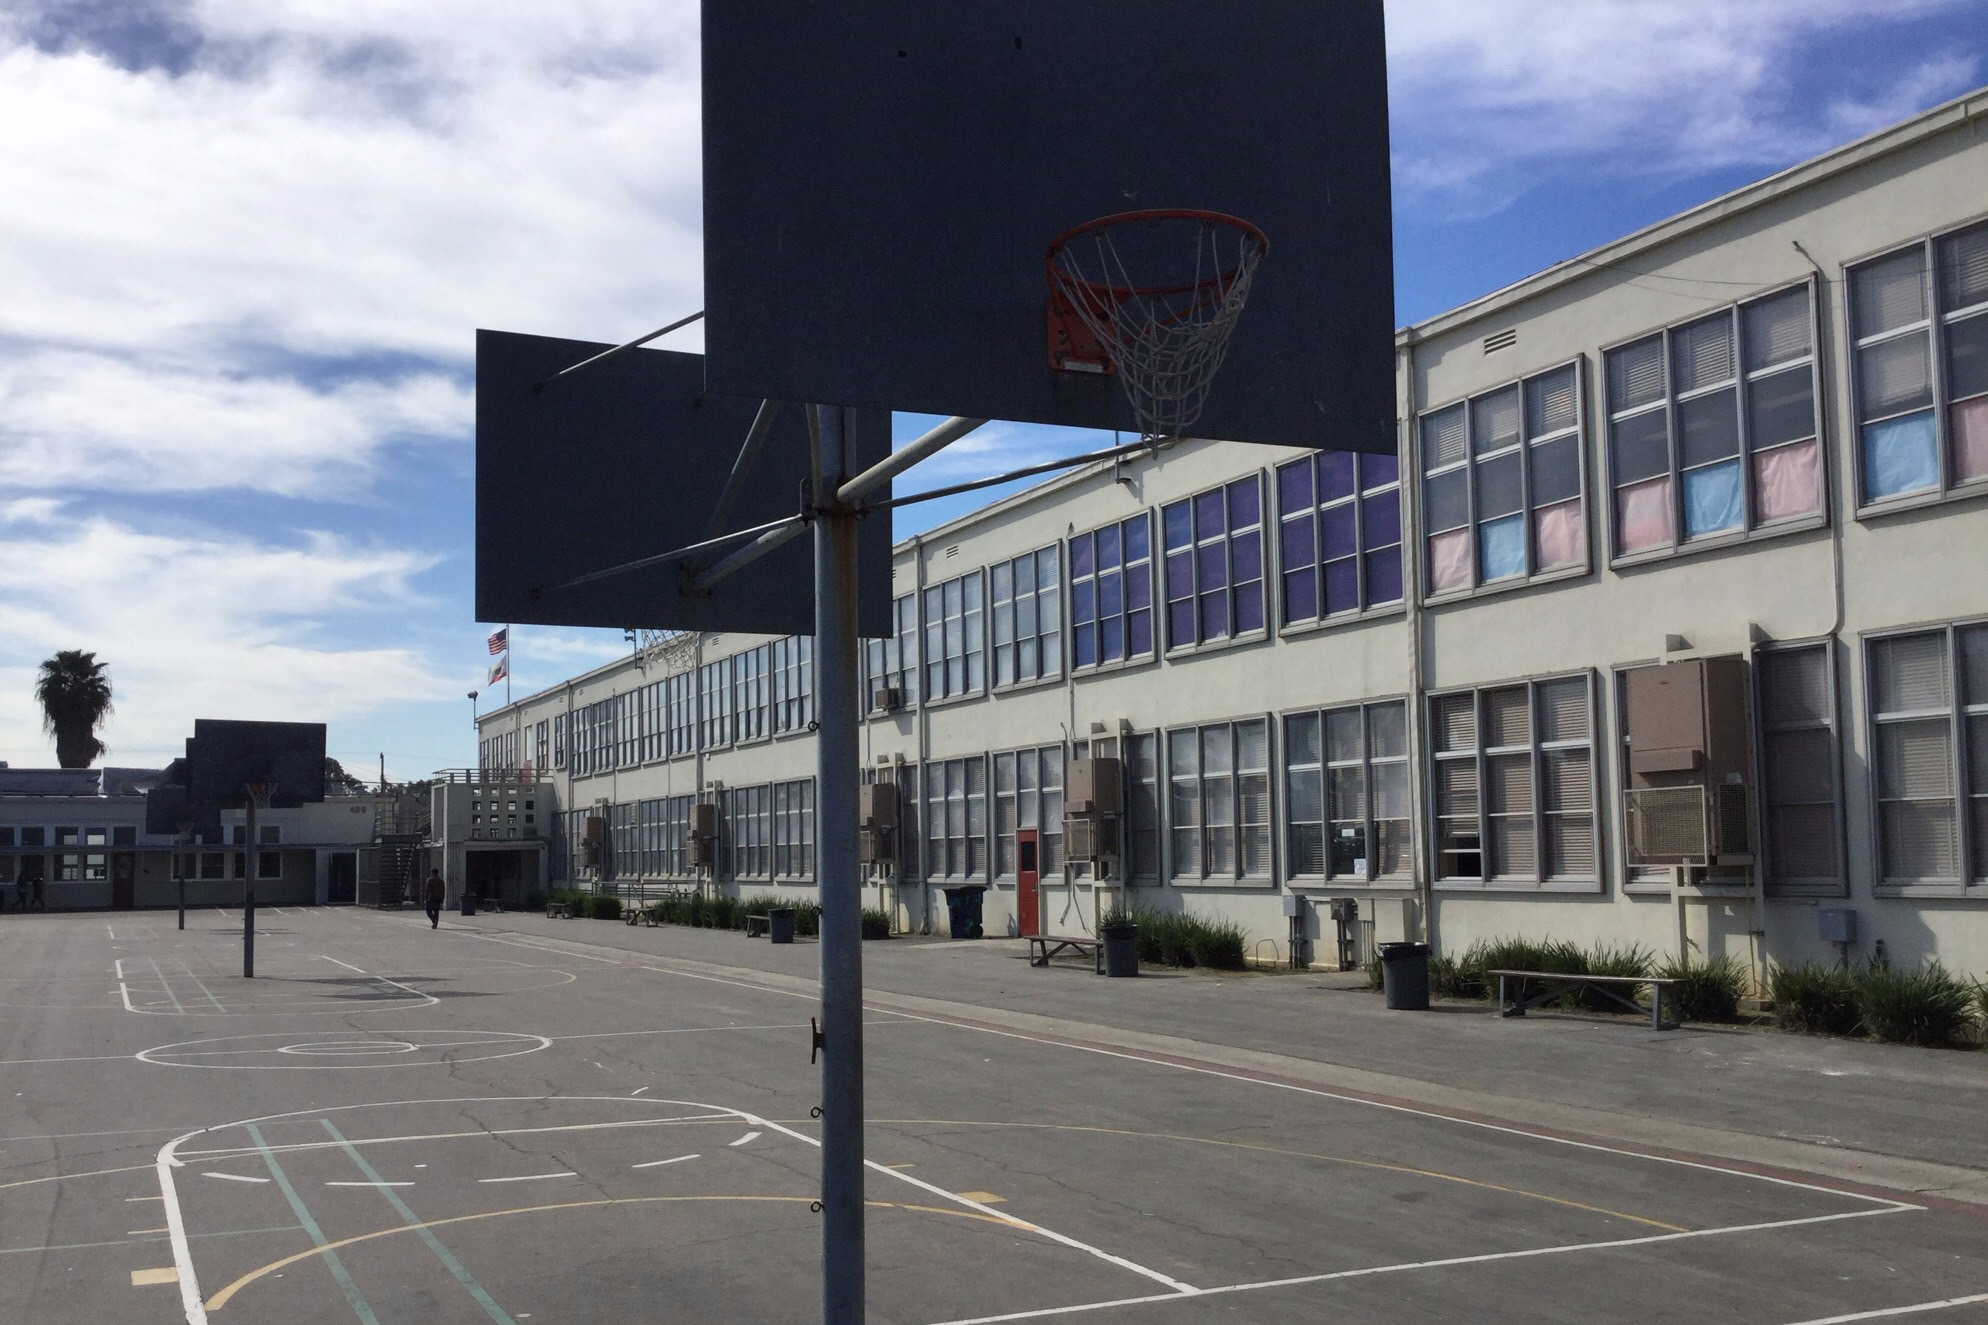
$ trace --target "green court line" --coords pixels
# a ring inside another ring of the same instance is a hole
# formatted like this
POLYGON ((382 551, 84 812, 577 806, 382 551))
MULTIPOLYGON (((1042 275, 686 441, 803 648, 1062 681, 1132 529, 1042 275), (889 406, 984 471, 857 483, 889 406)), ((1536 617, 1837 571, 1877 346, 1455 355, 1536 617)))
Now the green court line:
POLYGON ((290 1204, 299 1221, 316 1246, 322 1249, 320 1253, 362 1325, 379 1325, 379 1321, 335 1251, 326 1246, 329 1241, 300 1198, 257 1127, 251 1123, 246 1130, 290 1204))
MULTIPOLYGON (((497 1325, 517 1325, 512 1317, 497 1304, 480 1284, 391 1187, 379 1186, 378 1190, 414 1230, 436 1257, 497 1325)), ((327 1118, 320 1120, 323 1127, 338 1143, 368 1180, 377 1184, 386 1182, 348 1139, 327 1118)))
POLYGON ((176 993, 172 989, 170 983, 159 965, 156 959, 148 959, 161 983, 177 1014, 184 1015, 185 1009, 176 993))

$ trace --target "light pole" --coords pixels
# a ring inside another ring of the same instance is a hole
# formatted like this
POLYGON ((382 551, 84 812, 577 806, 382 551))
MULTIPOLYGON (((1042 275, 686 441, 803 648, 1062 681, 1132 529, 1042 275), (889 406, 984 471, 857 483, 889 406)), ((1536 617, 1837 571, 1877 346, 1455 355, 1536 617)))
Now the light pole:
POLYGON ((472 709, 472 727, 475 728, 477 717, 476 703, 480 692, 476 690, 471 690, 467 692, 467 696, 471 703, 472 709))

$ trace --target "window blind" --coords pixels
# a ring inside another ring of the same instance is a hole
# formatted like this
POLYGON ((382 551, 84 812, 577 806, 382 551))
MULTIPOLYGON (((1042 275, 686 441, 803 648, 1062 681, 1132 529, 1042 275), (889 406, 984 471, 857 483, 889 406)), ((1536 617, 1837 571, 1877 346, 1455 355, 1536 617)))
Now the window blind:
POLYGON ((1853 300, 1855 311, 1855 337, 1861 339, 1923 320, 1926 316, 1923 249, 1916 248, 1862 267, 1853 273, 1853 300))
POLYGON ((1610 390, 1609 408, 1615 413, 1660 399, 1665 390, 1662 336, 1653 336, 1643 341, 1610 352, 1608 359, 1610 390))
POLYGON ((1988 301, 1988 225, 1981 225, 1940 240, 1938 257, 1942 308, 1948 312, 1988 301))
POLYGON ((1680 328, 1674 332, 1672 346, 1677 388, 1678 392, 1688 392, 1728 380, 1735 375, 1731 316, 1723 314, 1680 328))
POLYGON ((1527 384, 1527 401, 1528 435, 1535 438, 1574 426, 1577 421, 1577 395, 1575 370, 1571 366, 1535 379, 1527 384))
POLYGON ((1917 711, 1947 707, 1949 700, 1949 681, 1945 635, 1929 633, 1878 640, 1872 649, 1877 711, 1881 714, 1917 711))
POLYGON ((1806 355, 1810 351, 1811 333, 1808 290, 1798 289, 1747 306, 1743 315, 1746 366, 1750 370, 1762 368, 1806 355))

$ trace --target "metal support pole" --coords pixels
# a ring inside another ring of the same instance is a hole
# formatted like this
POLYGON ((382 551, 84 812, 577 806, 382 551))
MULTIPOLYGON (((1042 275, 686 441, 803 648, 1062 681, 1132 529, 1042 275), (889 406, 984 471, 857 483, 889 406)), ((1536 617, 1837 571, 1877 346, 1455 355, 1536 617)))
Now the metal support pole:
POLYGON ((257 814, 256 797, 251 793, 247 798, 245 810, 245 834, 244 871, 245 890, 243 916, 244 929, 243 970, 244 978, 254 978, 255 914, 255 842, 257 831, 257 814))
POLYGON ((814 653, 817 705, 817 876, 821 906, 819 951, 823 1065, 822 1092, 823 1325, 863 1325, 865 1315, 864 1106, 861 945, 856 788, 858 768, 857 516, 835 496, 847 473, 847 413, 839 407, 817 406, 822 443, 815 482, 816 639, 814 653))
POLYGON ((174 861, 178 900, 178 929, 185 930, 185 874, 186 854, 184 848, 190 840, 191 836, 190 830, 182 829, 175 836, 174 861))

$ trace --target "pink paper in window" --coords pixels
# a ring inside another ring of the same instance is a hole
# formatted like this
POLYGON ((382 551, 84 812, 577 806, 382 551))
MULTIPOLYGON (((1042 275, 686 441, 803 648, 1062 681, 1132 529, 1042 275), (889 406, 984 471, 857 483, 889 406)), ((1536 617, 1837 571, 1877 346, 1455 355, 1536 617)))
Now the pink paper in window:
POLYGON ((1465 528, 1432 535, 1428 540, 1430 567, 1430 593, 1435 594, 1470 587, 1472 580, 1472 554, 1469 529, 1465 528))
POLYGON ((1955 482, 1961 482, 1988 477, 1988 397, 1981 397, 1950 407, 1949 413, 1955 482))
POLYGON ((1661 477, 1618 489, 1616 495, 1619 550, 1625 553, 1672 544, 1675 539, 1669 477, 1661 477))
POLYGON ((1772 449, 1754 456, 1754 477, 1758 519, 1763 522, 1816 512, 1819 504, 1817 443, 1811 440, 1772 449))
POLYGON ((1536 548, 1536 564, 1541 571, 1583 563, 1586 558, 1586 529, 1582 499, 1575 498, 1535 510, 1536 548))

